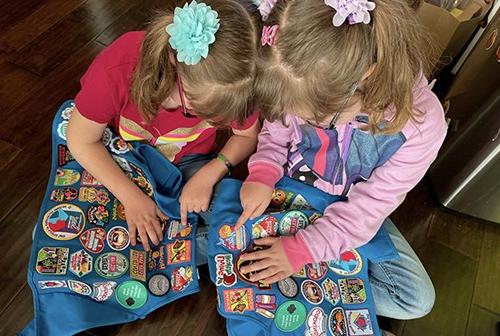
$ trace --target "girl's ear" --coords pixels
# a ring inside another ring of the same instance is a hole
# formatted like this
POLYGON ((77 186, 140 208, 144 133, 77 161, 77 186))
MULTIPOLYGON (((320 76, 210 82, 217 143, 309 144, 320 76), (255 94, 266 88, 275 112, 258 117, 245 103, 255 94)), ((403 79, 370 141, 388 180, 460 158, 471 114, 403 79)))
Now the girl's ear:
POLYGON ((362 80, 363 81, 364 81, 370 77, 373 73, 374 72, 377 65, 377 63, 373 63, 369 68, 365 74, 363 75, 362 80))

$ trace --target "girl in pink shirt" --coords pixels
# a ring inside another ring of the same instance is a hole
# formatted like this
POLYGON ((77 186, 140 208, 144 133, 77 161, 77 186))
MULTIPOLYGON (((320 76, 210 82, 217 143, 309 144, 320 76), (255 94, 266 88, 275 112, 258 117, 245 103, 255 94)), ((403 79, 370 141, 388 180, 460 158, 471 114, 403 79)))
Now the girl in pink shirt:
POLYGON ((401 319, 415 318, 429 313, 434 301, 433 285, 418 258, 388 217, 402 202, 407 194, 424 175, 437 154, 446 134, 446 125, 441 105, 422 72, 429 68, 429 39, 417 21, 415 13, 404 0, 287 0, 263 1, 260 9, 265 19, 261 50, 262 66, 256 80, 256 96, 266 120, 259 136, 258 150, 249 161, 250 174, 241 190, 241 200, 244 211, 236 225, 241 226, 246 220, 260 215, 269 205, 275 183, 284 175, 297 179, 332 194, 346 196, 348 200, 330 205, 322 217, 293 236, 261 239, 257 244, 270 246, 265 250, 247 254, 241 258, 258 261, 242 271, 257 272, 251 280, 272 283, 287 277, 308 263, 337 259, 342 252, 365 245, 384 224, 402 257, 398 260, 369 265, 369 271, 378 314, 401 319))

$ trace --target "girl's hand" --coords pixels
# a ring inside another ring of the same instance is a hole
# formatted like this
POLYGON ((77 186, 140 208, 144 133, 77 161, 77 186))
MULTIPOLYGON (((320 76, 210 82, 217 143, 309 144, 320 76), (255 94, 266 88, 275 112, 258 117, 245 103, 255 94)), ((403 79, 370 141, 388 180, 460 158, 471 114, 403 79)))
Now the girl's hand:
POLYGON ((241 260, 248 261, 255 261, 251 264, 243 267, 239 270, 243 273, 255 273, 250 276, 250 281, 254 282, 261 281, 267 284, 271 284, 291 276, 294 272, 286 254, 283 248, 279 237, 267 237, 253 241, 255 244, 263 246, 270 246, 266 249, 240 255, 241 260))
POLYGON ((159 220, 159 218, 166 220, 167 216, 164 215, 151 198, 141 192, 136 198, 123 204, 125 209, 125 214, 127 222, 132 246, 137 245, 137 231, 139 235, 145 251, 150 251, 149 238, 153 244, 158 245, 163 238, 163 234, 159 220))
POLYGON ((260 183, 249 182, 242 185, 240 192, 240 198, 243 209, 243 211, 236 224, 234 229, 237 229, 244 225, 245 222, 249 219, 253 219, 261 215, 266 209, 270 203, 272 197, 273 189, 265 185, 260 183))

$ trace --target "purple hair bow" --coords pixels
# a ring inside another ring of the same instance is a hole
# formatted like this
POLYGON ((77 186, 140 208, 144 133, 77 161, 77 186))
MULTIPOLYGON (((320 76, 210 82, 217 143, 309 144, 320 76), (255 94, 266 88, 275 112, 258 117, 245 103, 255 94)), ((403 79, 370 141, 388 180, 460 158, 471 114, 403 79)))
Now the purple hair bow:
POLYGON ((334 26, 337 27, 341 26, 345 21, 347 19, 350 25, 361 23, 368 24, 371 20, 370 11, 374 10, 376 4, 367 0, 325 0, 325 4, 335 9, 336 13, 334 16, 332 21, 334 26))

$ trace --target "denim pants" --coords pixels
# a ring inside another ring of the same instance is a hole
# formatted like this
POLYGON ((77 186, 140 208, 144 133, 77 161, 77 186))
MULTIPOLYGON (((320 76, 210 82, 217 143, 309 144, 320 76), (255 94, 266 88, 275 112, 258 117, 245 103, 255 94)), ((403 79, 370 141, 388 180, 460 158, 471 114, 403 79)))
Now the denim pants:
MULTIPOLYGON (((422 264, 413 250, 391 220, 387 218, 383 224, 400 255, 399 259, 391 261, 377 263, 369 262, 368 268, 369 276, 376 307, 377 315, 403 320, 419 318, 429 313, 433 306, 435 299, 435 292, 431 280, 422 264)), ((210 222, 210 210, 199 214, 201 218, 196 237, 196 258, 198 265, 207 263, 208 231, 208 226, 210 222)), ((200 168, 212 159, 214 155, 190 155, 182 159, 178 166, 186 180, 193 176, 200 168)), ((218 192, 216 187, 214 193, 218 192)))

